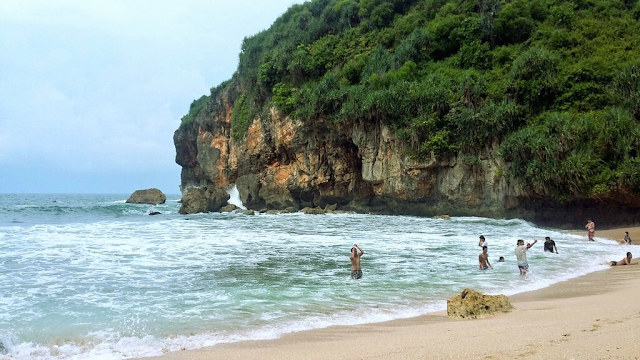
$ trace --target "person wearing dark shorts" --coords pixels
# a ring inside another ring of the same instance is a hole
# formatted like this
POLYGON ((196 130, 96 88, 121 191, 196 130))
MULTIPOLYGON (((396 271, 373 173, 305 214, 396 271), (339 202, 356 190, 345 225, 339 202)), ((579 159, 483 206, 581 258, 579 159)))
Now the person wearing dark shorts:
POLYGON ((364 252, 357 244, 354 244, 354 247, 351 248, 351 253, 350 257, 351 265, 351 279, 358 279, 362 278, 363 273, 362 272, 360 264, 360 259, 364 252), (358 252, 359 249, 359 254, 358 252))

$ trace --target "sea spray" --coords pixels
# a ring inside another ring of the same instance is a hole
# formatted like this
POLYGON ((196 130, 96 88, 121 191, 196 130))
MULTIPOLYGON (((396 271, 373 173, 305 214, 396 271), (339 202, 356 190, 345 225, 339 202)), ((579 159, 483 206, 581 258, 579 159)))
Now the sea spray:
POLYGON ((229 190, 228 188, 227 192, 230 196, 230 200, 229 198, 228 203, 234 205, 243 210, 247 210, 247 209, 243 204, 240 198, 239 193, 239 192, 236 185, 233 185, 229 190))

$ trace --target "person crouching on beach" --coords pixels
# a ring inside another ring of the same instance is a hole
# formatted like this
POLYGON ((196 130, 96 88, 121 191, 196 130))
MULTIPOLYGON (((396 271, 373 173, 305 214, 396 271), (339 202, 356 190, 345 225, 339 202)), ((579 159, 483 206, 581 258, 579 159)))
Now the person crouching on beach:
POLYGON ((588 219, 588 221, 585 227, 588 231, 588 240, 590 241, 594 241, 595 227, 595 223, 591 220, 593 219, 588 219))
POLYGON ((627 231, 625 231, 625 235, 623 241, 624 244, 631 245, 632 243, 631 238, 630 240, 629 232, 627 231))
POLYGON ((524 240, 520 239, 517 242, 517 246, 515 252, 517 259, 518 267, 521 275, 525 275, 528 271, 529 266, 528 265, 526 254, 527 250, 537 243, 537 240, 530 244, 528 242, 525 247, 524 240))
POLYGON ((484 245, 482 253, 478 256, 480 270, 482 270, 493 269, 493 268, 490 263, 488 257, 488 247, 484 245))
POLYGON ((631 262, 632 257, 632 253, 631 252, 627 252, 626 257, 619 261, 610 261, 609 264, 611 266, 633 265, 637 265, 639 263, 637 262, 631 262))
POLYGON ((354 244, 354 247, 351 248, 351 253, 350 257, 351 263, 351 278, 354 279, 359 279, 361 278, 363 274, 361 269, 360 260, 360 259, 364 252, 357 244, 354 244), (359 252, 359 254, 357 250, 361 251, 359 252))

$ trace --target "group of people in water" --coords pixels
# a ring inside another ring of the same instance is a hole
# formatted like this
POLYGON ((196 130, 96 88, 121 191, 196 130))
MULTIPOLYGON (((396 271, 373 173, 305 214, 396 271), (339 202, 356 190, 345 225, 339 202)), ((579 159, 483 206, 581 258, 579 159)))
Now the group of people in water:
MULTIPOLYGON (((515 253, 520 274, 523 276, 527 274, 529 267, 527 259, 527 251, 539 241, 537 239, 532 243, 525 243, 525 240, 519 239, 516 244, 515 253)), ((350 259, 351 261, 351 278, 356 279, 362 278, 362 272, 360 263, 360 259, 364 252, 356 243, 351 249, 350 259)), ((482 250, 478 257, 479 265, 480 270, 484 270, 493 269, 488 257, 488 242, 484 236, 480 234, 478 245, 482 250)), ((637 265, 639 262, 632 262, 632 256, 631 252, 627 252, 626 257, 619 261, 610 261, 609 266, 633 265, 637 265)), ((549 237, 545 237, 544 247, 544 251, 558 254, 558 250, 554 241, 549 237)), ((594 242, 595 224, 590 218, 585 226, 588 232, 588 240, 594 242)), ((630 245, 631 241, 628 231, 625 231, 625 236, 622 243, 630 245)), ((498 262, 504 262, 505 258, 501 256, 498 262)))

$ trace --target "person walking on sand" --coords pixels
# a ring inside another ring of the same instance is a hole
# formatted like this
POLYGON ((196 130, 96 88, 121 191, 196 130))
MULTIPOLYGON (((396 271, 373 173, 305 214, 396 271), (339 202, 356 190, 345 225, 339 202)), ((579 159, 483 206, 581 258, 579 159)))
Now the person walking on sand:
POLYGON ((595 223, 590 219, 588 219, 588 221, 585 227, 588 231, 588 240, 590 241, 594 241, 593 236, 594 238, 595 230, 595 223))
POLYGON ((545 237, 544 247, 544 251, 553 253, 555 248, 555 253, 558 254, 557 248, 555 242, 548 237, 545 237))
POLYGON ((484 245, 482 253, 480 253, 478 258, 480 270, 482 270, 493 269, 493 268, 490 263, 488 257, 488 247, 484 245))
POLYGON ((351 279, 359 279, 363 276, 360 263, 360 259, 364 252, 357 244, 354 244, 354 247, 351 248, 351 253, 350 257, 351 263, 351 279), (359 249, 359 254, 358 252, 359 249))
POLYGON ((633 265, 637 265, 638 264, 637 260, 636 262, 631 262, 632 258, 632 254, 631 252, 627 252, 626 257, 619 261, 610 261, 609 264, 611 266, 633 265))
POLYGON ((482 248, 487 247, 488 247, 488 243, 483 235, 480 235, 479 237, 479 241, 478 246, 482 248))
POLYGON ((526 254, 527 250, 537 243, 537 240, 530 244, 528 242, 525 247, 524 240, 520 239, 517 242, 517 246, 515 252, 517 259, 518 266, 520 273, 523 277, 528 271, 529 266, 527 260, 526 254))

